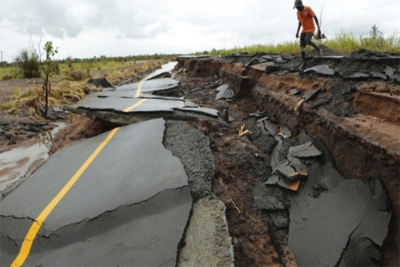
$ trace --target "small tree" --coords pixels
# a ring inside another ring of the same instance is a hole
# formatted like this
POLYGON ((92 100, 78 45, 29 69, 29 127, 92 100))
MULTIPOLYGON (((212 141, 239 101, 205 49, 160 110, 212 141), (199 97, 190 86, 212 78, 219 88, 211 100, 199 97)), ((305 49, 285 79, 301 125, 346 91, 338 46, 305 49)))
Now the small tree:
MULTIPOLYGON (((42 89, 43 87, 43 92, 42 96, 44 96, 45 106, 44 110, 41 110, 42 115, 43 117, 47 117, 48 109, 48 98, 51 91, 51 84, 50 80, 52 76, 54 73, 55 67, 55 63, 53 59, 56 53, 58 53, 58 52, 57 48, 54 48, 52 43, 53 42, 50 41, 46 42, 43 48, 46 54, 44 62, 43 60, 42 62, 40 50, 39 51, 39 63, 44 75, 44 79, 42 89)), ((40 42, 39 45, 40 47, 40 42)))

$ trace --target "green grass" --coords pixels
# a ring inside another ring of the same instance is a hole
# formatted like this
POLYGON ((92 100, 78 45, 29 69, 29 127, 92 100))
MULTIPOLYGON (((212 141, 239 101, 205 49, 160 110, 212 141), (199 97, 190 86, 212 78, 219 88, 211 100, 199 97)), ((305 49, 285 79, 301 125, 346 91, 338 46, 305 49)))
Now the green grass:
POLYGON ((3 76, 7 75, 11 75, 14 78, 19 78, 19 70, 17 66, 10 66, 8 67, 0 67, 0 81, 2 80, 3 76))
MULTIPOLYGON (((128 67, 134 67, 142 64, 150 60, 168 60, 175 59, 177 55, 161 55, 156 54, 154 55, 145 55, 125 57, 111 58, 103 58, 81 59, 70 59, 55 61, 57 63, 60 70, 60 74, 53 76, 53 81, 59 81, 63 80, 68 79, 67 73, 72 71, 77 72, 82 72, 87 73, 88 68, 93 76, 93 71, 100 70, 104 70, 108 72, 128 67)), ((13 79, 23 79, 22 75, 17 65, 12 63, 5 66, 0 66, 0 82, 4 76, 11 75, 13 79)))
MULTIPOLYGON (((357 35, 352 33, 341 32, 340 34, 336 34, 334 38, 330 39, 326 39, 318 41, 314 40, 317 45, 322 44, 330 48, 330 49, 346 53, 350 53, 361 48, 376 51, 400 53, 400 38, 395 32, 390 36, 385 38, 380 36, 374 38, 361 35, 357 35)), ((287 53, 298 54, 300 53, 299 44, 299 39, 291 42, 284 42, 276 45, 272 44, 262 45, 261 44, 241 47, 234 47, 233 49, 219 50, 213 49, 208 55, 219 55, 223 56, 238 52, 247 52, 250 54, 254 54, 259 52, 270 53, 287 53)), ((309 45, 307 48, 308 51, 312 49, 309 45)), ((195 54, 201 54, 200 52, 195 54)))

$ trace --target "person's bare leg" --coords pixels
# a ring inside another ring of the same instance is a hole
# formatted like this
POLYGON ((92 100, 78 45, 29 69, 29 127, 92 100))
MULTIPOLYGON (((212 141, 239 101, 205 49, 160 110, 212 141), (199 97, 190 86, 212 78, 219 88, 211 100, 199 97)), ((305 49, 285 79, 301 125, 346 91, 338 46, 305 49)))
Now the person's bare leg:
POLYGON ((306 58, 305 52, 301 52, 302 58, 303 60, 303 64, 299 67, 303 70, 307 67, 306 58))
POLYGON ((322 49, 317 46, 314 42, 310 42, 310 45, 314 47, 318 52, 318 57, 321 57, 322 55, 322 49))

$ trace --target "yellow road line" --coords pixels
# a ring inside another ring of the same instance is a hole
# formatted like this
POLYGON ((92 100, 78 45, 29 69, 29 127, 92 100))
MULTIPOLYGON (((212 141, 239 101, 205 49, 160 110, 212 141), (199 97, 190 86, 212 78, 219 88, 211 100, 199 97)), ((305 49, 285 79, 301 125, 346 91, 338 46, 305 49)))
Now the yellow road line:
MULTIPOLYGON (((107 137, 97 148, 92 154, 74 175, 57 195, 53 199, 40 214, 32 225, 27 234, 23 242, 19 253, 14 261, 10 267, 18 267, 22 266, 29 254, 35 238, 42 225, 48 216, 56 206, 68 192, 92 162, 116 133, 120 129, 116 127, 107 137)), ((132 110, 148 100, 147 99, 143 99, 138 102, 130 107, 126 108, 123 112, 128 112, 132 110)), ((135 99, 139 97, 144 80, 142 80, 138 87, 138 90, 135 95, 135 99)))
POLYGON ((135 98, 139 98, 141 92, 142 86, 145 80, 142 80, 138 87, 138 89, 135 95, 135 98))
POLYGON ((128 112, 132 110, 140 105, 146 101, 147 101, 147 99, 143 99, 141 100, 135 104, 123 110, 123 112, 128 112))
POLYGON ((13 267, 22 266, 29 254, 35 238, 39 230, 46 219, 51 212, 54 208, 62 199, 76 182, 81 176, 87 168, 93 161, 106 145, 116 133, 120 128, 115 128, 117 129, 112 130, 105 140, 103 141, 86 161, 74 175, 62 189, 53 199, 47 206, 40 214, 32 225, 27 234, 22 244, 20 251, 18 255, 14 261, 11 266, 13 267))
MULTIPOLYGON (((34 240, 37 234, 45 220, 55 207, 62 199, 68 192, 84 172, 97 156, 116 133, 120 128, 115 128, 117 129, 112 130, 105 140, 100 144, 92 154, 74 175, 62 189, 46 207, 40 214, 32 225, 27 234, 23 242, 19 253, 14 261, 11 265, 11 267, 19 267, 23 265, 30 252, 34 240)), ((127 112, 137 107, 148 99, 144 99, 123 111, 127 112)))

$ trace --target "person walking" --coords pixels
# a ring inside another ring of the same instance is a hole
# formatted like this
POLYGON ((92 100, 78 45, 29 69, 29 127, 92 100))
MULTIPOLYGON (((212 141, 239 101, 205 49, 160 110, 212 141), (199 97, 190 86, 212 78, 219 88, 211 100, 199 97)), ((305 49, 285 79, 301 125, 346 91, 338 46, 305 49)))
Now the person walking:
POLYGON ((321 37, 321 33, 319 21, 312 8, 308 6, 304 6, 301 0, 296 0, 293 7, 297 9, 298 27, 296 35, 296 38, 299 38, 299 33, 301 26, 303 29, 300 36, 300 47, 303 63, 300 67, 303 71, 307 66, 305 51, 306 45, 310 45, 315 48, 318 52, 318 56, 322 56, 322 50, 311 40, 315 31, 315 23, 318 26, 318 31, 317 35, 319 39, 321 37))

